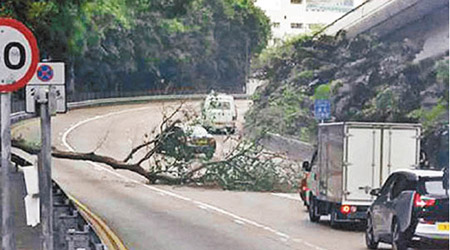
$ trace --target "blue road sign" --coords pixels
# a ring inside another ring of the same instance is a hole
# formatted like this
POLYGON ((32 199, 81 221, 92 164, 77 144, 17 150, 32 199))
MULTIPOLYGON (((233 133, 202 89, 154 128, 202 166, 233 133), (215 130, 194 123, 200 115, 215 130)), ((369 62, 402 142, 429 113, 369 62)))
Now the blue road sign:
POLYGON ((51 66, 47 65, 43 64, 45 65, 40 66, 37 71, 37 75, 38 79, 44 82, 46 82, 50 81, 53 77, 54 74, 53 69, 51 66))
POLYGON ((319 120, 325 120, 330 118, 331 112, 330 105, 330 101, 328 100, 316 100, 315 103, 315 110, 314 114, 316 119, 319 120))

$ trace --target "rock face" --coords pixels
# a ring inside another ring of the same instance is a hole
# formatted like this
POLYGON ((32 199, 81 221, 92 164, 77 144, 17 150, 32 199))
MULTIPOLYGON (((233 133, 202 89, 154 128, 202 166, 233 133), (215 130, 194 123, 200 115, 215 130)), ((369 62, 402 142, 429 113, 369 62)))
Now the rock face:
POLYGON ((437 156, 448 142, 448 109, 448 54, 418 62, 413 60, 420 51, 423 45, 406 39, 402 41, 385 41, 372 36, 360 35, 348 41, 342 34, 336 37, 321 37, 315 40, 303 37, 263 54, 255 64, 254 74, 267 83, 257 89, 253 97, 254 104, 246 119, 246 127, 249 134, 256 137, 269 132, 292 136, 312 143, 315 141, 316 125, 313 115, 314 96, 318 86, 326 85, 329 92, 329 98, 332 104, 332 121, 412 122, 420 122, 423 126, 423 148, 428 154, 433 167, 442 167, 444 163, 437 156))

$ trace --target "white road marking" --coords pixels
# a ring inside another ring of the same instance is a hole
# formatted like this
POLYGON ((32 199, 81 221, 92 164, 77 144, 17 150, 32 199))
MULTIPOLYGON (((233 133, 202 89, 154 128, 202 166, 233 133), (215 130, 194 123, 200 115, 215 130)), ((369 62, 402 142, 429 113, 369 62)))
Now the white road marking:
MULTIPOLYGON (((210 210, 222 215, 232 218, 234 222, 238 221, 242 223, 251 225, 255 227, 269 232, 282 237, 286 239, 291 239, 291 237, 287 234, 277 230, 270 227, 251 220, 237 215, 220 208, 198 201, 192 199, 163 189, 152 186, 147 185, 122 175, 108 168, 104 167, 97 163, 91 162, 87 162, 91 165, 97 168, 101 168, 105 171, 122 179, 131 182, 135 183, 156 192, 157 193, 166 195, 181 200, 190 202, 197 205, 200 209, 210 210)), ((110 113, 103 115, 92 117, 79 122, 72 126, 64 132, 62 139, 64 146, 68 149, 73 152, 75 151, 73 147, 67 142, 68 135, 77 128, 89 122, 105 118, 110 116, 147 109, 151 109, 148 107, 143 108, 139 108, 119 111, 110 113)), ((296 238, 295 242, 303 244, 307 246, 311 249, 322 250, 328 250, 303 240, 297 239, 296 238)), ((280 196, 280 194, 274 194, 272 195, 280 196)))
POLYGON ((204 206, 200 205, 198 205, 199 208, 205 210, 209 209, 208 208, 204 206))
POLYGON ((281 237, 288 239, 291 237, 289 236, 288 235, 283 233, 277 232, 276 234, 281 237))
POLYGON ((238 220, 235 219, 234 222, 241 225, 245 225, 246 224, 242 221, 238 220))

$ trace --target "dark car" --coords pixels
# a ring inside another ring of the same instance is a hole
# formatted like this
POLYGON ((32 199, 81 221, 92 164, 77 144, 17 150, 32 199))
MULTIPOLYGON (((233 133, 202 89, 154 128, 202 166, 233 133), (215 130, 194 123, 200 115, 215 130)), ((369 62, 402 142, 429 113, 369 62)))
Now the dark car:
POLYGON ((208 133, 206 129, 199 125, 190 126, 176 125, 165 131, 164 136, 162 140, 161 146, 157 150, 157 152, 173 157, 179 160, 185 159, 186 160, 192 159, 195 155, 199 154, 203 154, 209 159, 213 157, 216 147, 216 142, 213 136, 208 133))
POLYGON ((443 177, 443 171, 431 170, 397 170, 391 174, 384 184, 381 189, 373 189, 370 195, 378 196, 368 210, 366 234, 365 233, 366 244, 369 249, 376 249, 379 242, 391 243, 393 249, 405 249, 413 243, 422 242, 437 244, 445 244, 448 249, 449 229, 449 205, 448 186, 443 177))

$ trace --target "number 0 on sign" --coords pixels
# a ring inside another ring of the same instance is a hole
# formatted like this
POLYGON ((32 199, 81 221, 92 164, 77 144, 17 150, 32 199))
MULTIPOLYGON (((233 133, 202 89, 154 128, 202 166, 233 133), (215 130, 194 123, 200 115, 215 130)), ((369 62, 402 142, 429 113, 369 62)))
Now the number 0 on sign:
POLYGON ((19 89, 25 86, 33 76, 36 70, 39 60, 39 53, 36 40, 33 34, 27 27, 17 20, 6 18, 0 18, 0 92, 11 92, 19 89))

